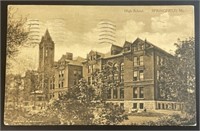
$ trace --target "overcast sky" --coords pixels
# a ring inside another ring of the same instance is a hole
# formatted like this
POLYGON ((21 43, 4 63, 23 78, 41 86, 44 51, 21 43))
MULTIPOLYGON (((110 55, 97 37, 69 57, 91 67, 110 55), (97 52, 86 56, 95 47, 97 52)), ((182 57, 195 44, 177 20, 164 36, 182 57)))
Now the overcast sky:
MULTIPOLYGON (((36 19, 40 21, 40 37, 44 34, 47 27, 55 43, 55 60, 58 60, 61 56, 67 52, 71 52, 76 56, 86 57, 87 53, 92 49, 104 53, 108 52, 110 45, 106 45, 98 44, 98 40, 99 34, 97 26, 102 19, 106 19, 112 21, 116 26, 116 45, 123 46, 125 40, 132 42, 138 37, 142 39, 146 39, 150 42, 169 52, 171 50, 175 50, 174 44, 178 38, 183 39, 194 36, 194 10, 193 6, 70 6, 66 6, 22 5, 16 5, 11 6, 18 9, 16 17, 21 16, 27 17, 29 19, 36 19)), ((31 67, 23 62, 23 69, 18 69, 22 66, 18 63, 15 64, 21 66, 15 66, 20 73, 26 68, 37 68, 38 64, 38 45, 34 48, 22 48, 18 58, 19 61, 26 60, 32 62, 31 67)))

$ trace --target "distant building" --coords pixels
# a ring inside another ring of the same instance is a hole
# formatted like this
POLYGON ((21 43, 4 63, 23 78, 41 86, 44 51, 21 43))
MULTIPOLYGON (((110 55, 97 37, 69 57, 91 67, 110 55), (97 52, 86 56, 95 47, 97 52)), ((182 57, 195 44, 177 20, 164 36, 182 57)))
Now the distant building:
POLYGON ((57 99, 67 91, 69 87, 71 87, 79 83, 80 78, 82 78, 82 65, 80 61, 78 60, 73 60, 73 54, 67 52, 66 54, 61 57, 58 61, 54 63, 54 74, 50 82, 49 95, 49 99, 53 98, 56 99, 57 99))

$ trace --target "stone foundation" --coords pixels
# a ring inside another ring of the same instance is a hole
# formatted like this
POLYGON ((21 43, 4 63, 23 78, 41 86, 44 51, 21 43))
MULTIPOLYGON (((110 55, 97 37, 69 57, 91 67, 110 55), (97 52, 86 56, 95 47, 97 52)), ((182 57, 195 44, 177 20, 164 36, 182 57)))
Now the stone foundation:
POLYGON ((134 100, 130 101, 131 100, 127 101, 108 101, 106 102, 111 102, 121 106, 123 106, 124 110, 127 112, 131 112, 131 110, 147 110, 145 111, 154 110, 175 110, 173 111, 178 110, 176 111, 181 110, 183 105, 181 103, 169 101, 160 101, 148 100, 150 101, 146 100, 134 100), (134 106, 135 104, 135 108, 134 106))

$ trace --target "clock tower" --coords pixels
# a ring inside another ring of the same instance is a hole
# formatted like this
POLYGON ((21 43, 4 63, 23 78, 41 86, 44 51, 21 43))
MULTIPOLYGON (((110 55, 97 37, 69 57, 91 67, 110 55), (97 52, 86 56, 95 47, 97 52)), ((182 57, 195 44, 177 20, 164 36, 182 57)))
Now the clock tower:
POLYGON ((54 58, 55 46, 54 42, 51 37, 49 32, 48 29, 47 29, 39 44, 39 65, 38 69, 39 75, 39 88, 43 93, 45 97, 46 100, 48 100, 49 89, 50 85, 50 79, 53 75, 53 71, 54 71, 53 67, 54 63, 54 58))

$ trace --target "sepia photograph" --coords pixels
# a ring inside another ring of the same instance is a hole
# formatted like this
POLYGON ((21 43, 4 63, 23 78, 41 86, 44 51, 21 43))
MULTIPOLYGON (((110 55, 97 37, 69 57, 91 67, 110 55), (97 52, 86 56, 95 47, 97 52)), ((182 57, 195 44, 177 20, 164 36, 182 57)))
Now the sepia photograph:
POLYGON ((6 56, 6 61, 4 111, 4 124, 9 126, 18 125, 16 126, 63 125, 121 125, 144 126, 197 126, 196 87, 195 48, 195 13, 194 6, 190 5, 159 5, 161 6, 135 5, 116 5, 114 6, 108 5, 21 5, 8 5, 7 10, 6 56))

